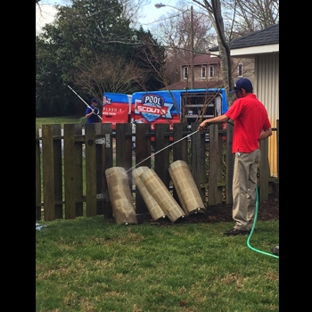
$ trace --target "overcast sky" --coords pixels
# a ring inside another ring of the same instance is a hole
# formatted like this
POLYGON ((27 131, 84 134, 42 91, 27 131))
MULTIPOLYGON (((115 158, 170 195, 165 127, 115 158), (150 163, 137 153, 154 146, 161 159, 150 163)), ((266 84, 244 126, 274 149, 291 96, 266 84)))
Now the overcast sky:
MULTIPOLYGON (((71 0, 41 0, 37 6, 36 4, 36 33, 37 35, 41 32, 42 28, 45 24, 53 21, 56 13, 56 9, 52 6, 57 4, 62 5, 71 4, 71 0)), ((153 6, 157 3, 161 3, 170 5, 174 6, 177 0, 150 0, 150 4, 142 6, 143 14, 141 14, 146 17, 139 20, 145 30, 147 28, 160 18, 159 17, 167 12, 173 9, 169 7, 165 7, 158 9, 153 6)))

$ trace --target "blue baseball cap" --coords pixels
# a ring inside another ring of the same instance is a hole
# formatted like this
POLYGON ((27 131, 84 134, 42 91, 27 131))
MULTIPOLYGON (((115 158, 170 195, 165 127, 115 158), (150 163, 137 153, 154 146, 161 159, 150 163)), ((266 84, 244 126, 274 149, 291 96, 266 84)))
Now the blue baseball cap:
POLYGON ((242 89, 244 89, 247 93, 251 93, 253 89, 253 88, 252 84, 250 80, 246 78, 239 78, 234 84, 234 89, 228 93, 234 93, 239 90, 242 89))
POLYGON ((93 103, 99 103, 99 101, 95 98, 94 98, 90 101, 93 103))

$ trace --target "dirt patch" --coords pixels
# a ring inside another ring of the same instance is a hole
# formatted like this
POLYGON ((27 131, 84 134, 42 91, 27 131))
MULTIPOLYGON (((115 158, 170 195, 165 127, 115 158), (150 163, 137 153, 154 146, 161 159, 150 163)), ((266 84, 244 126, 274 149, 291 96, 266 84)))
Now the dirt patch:
MULTIPOLYGON (((221 204, 223 205, 211 206, 207 207, 205 213, 199 213, 190 215, 184 218, 182 218, 176 221, 175 224, 180 223, 207 223, 224 222, 228 222, 233 221, 232 216, 232 205, 221 204)), ((260 203, 258 207, 258 211, 257 220, 263 220, 261 221, 272 220, 279 220, 279 199, 277 195, 271 194, 268 200, 260 203)), ((156 225, 167 224, 172 224, 172 222, 167 218, 162 219, 155 222, 151 220, 149 214, 137 215, 138 223, 149 222, 156 225)))

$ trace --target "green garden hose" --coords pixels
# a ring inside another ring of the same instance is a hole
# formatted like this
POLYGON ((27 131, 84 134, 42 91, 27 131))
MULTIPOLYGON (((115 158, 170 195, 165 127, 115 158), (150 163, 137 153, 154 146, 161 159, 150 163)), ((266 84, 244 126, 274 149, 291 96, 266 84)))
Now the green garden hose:
POLYGON ((262 251, 255 248, 250 245, 250 239, 253 233, 257 219, 258 209, 258 190, 256 185, 256 205, 254 218, 253 223, 250 234, 248 235, 247 242, 247 246, 254 251, 258 252, 265 255, 271 256, 276 258, 280 258, 277 255, 262 251))

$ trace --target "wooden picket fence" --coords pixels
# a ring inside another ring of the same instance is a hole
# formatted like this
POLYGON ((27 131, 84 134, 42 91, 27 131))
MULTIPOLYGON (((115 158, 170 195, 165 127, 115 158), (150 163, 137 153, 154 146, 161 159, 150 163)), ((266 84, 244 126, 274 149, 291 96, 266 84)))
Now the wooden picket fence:
MULTIPOLYGON (((132 124, 116 124, 116 131, 111 130, 113 125, 97 123, 83 126, 79 124, 63 124, 43 125, 41 131, 36 127, 36 220, 47 221, 58 219, 73 219, 80 216, 90 217, 99 215, 103 215, 108 218, 112 218, 112 207, 109 196, 105 174, 105 170, 114 166, 125 167, 133 194, 136 213, 141 214, 149 212, 139 192, 135 187, 132 177, 132 169, 143 165, 152 168, 171 192, 179 204, 178 198, 170 177, 168 168, 173 161, 182 160, 187 162, 195 182, 206 206, 232 203, 232 182, 234 157, 231 150, 233 127, 229 123, 226 130, 222 130, 219 124, 210 126, 205 133, 196 131, 199 123, 193 123, 189 130, 186 123, 174 124, 174 129, 170 131, 168 124, 155 124, 155 130, 151 130, 150 124, 137 124, 135 133, 132 132, 132 124), (132 151, 134 139, 136 148, 132 151)), ((268 141, 264 139, 261 143, 262 158, 259 168, 258 190, 260 203, 266 200, 272 191, 272 184, 278 183, 278 178, 270 178, 268 156, 268 141)))

